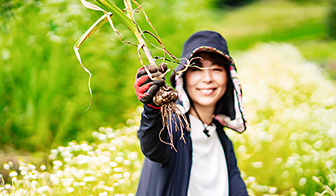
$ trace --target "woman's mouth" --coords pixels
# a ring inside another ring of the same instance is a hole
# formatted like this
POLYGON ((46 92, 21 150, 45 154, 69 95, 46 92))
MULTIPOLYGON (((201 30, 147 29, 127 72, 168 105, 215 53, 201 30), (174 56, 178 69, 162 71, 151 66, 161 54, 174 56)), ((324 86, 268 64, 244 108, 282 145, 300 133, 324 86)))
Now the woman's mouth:
POLYGON ((198 89, 201 94, 204 95, 211 95, 215 90, 215 88, 208 88, 206 89, 198 89))

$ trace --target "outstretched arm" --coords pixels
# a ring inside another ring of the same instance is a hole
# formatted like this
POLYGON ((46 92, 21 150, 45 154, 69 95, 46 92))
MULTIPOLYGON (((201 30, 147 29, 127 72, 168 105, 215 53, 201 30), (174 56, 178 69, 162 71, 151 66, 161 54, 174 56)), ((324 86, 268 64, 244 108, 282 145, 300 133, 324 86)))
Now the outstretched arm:
POLYGON ((160 109, 156 109, 151 107, 144 103, 144 110, 142 114, 140 127, 138 133, 138 137, 140 141, 141 149, 144 155, 151 160, 163 164, 168 160, 170 148, 167 144, 163 143, 160 139, 165 139, 168 131, 163 130, 160 136, 160 132, 163 126, 162 123, 162 119, 160 109))
MULTIPOLYGON (((143 67, 138 70, 134 86, 136 94, 139 100, 143 103, 144 109, 142 114, 140 128, 138 132, 138 138, 139 138, 142 151, 146 157, 153 161, 161 163, 165 163, 168 158, 166 151, 168 148, 168 146, 160 141, 160 136, 162 139, 166 139, 161 137, 168 135, 166 130, 161 131, 163 127, 161 114, 160 110, 160 106, 155 105, 153 102, 153 97, 157 92, 161 86, 165 85, 164 79, 152 80, 151 79, 143 67)), ((147 68, 152 76, 156 76, 161 74, 160 70, 164 71, 168 68, 165 67, 159 68, 152 66, 148 66, 147 68)))

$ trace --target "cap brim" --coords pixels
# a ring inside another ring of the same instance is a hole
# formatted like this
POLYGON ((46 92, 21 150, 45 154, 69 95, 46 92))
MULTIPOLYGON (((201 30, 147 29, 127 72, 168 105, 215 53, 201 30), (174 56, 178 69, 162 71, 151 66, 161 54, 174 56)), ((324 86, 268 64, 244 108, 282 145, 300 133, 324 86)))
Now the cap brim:
POLYGON ((213 52, 219 54, 223 56, 230 62, 232 62, 232 58, 227 54, 224 54, 224 53, 220 51, 215 48, 207 46, 204 46, 196 48, 194 51, 193 50, 189 57, 190 60, 194 55, 195 53, 200 52, 213 52))

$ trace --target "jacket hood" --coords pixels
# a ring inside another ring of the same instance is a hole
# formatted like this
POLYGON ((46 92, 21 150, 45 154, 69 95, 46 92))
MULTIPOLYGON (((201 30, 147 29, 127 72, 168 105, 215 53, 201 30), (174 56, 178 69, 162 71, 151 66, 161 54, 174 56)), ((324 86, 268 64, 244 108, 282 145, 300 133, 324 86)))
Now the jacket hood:
MULTIPOLYGON (((246 121, 244 117, 244 107, 242 101, 242 91, 240 83, 238 79, 237 74, 236 67, 233 60, 230 56, 228 51, 227 44, 226 40, 218 33, 213 31, 200 31, 191 35, 184 44, 183 47, 180 64, 177 66, 176 71, 182 70, 187 62, 186 58, 187 59, 191 59, 196 52, 206 51, 210 52, 214 52, 224 56, 229 62, 229 83, 232 85, 228 85, 225 93, 222 97, 217 103, 216 108, 214 119, 224 126, 240 133, 244 132, 246 129, 246 121)), ((174 88, 178 91, 179 96, 177 103, 181 105, 185 114, 190 110, 190 101, 186 92, 184 88, 183 79, 183 74, 178 76, 173 74, 170 78, 171 83, 174 88)))

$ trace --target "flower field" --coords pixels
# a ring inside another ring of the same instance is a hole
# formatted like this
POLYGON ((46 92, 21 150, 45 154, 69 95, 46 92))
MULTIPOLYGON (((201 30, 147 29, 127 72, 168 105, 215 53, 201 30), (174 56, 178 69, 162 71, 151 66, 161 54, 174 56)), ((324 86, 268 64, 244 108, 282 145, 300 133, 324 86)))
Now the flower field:
POLYGON ((323 192, 323 188, 313 180, 314 175, 335 192, 336 182, 335 170, 336 156, 336 92, 335 83, 326 79, 325 75, 317 65, 303 59, 298 51, 289 44, 273 44, 261 44, 256 46, 248 52, 241 55, 237 61, 243 86, 248 124, 248 130, 241 136, 228 131, 235 145, 240 167, 244 172, 246 182, 252 195, 312 195, 316 192, 323 192))
POLYGON ((92 133, 93 138, 97 141, 95 143, 81 142, 71 142, 66 146, 60 146, 56 149, 52 149, 48 158, 51 162, 50 166, 43 165, 37 166, 19 160, 17 171, 13 170, 14 166, 12 162, 3 164, 3 169, 10 171, 9 176, 11 179, 11 183, 3 185, 0 189, 0 195, 75 195, 112 195, 134 195, 138 179, 140 175, 142 160, 136 135, 137 126, 131 126, 120 130, 114 131, 110 128, 105 128, 101 127, 98 131, 92 133))
MULTIPOLYGON (((317 65, 304 59, 295 47, 287 44, 269 43, 257 45, 248 51, 232 54, 238 67, 238 73, 243 87, 245 108, 248 121, 248 128, 246 132, 240 135, 230 130, 225 130, 234 144, 239 165, 250 195, 335 195, 336 187, 336 85, 327 78, 317 65)), ((0 196, 11 195, 100 195, 130 196, 135 195, 138 179, 140 175, 143 157, 136 134, 141 109, 128 122, 129 126, 116 130, 106 127, 102 127, 92 133, 94 142, 80 141, 72 141, 66 146, 60 146, 50 151, 47 165, 34 165, 22 159, 16 164, 8 162, 0 166, 0 170, 8 171, 8 176, 1 176, 9 180, 0 184, 0 196)))

